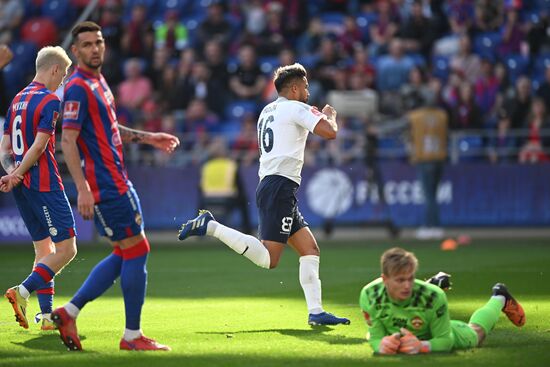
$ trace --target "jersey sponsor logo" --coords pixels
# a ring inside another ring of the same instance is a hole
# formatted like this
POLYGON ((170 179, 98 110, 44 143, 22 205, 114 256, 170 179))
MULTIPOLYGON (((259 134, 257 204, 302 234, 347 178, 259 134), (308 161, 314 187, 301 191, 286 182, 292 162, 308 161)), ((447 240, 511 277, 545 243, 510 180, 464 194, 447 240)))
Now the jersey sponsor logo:
POLYGON ((286 217, 282 218, 282 224, 281 229, 282 233, 289 234, 291 230, 293 221, 293 218, 291 217, 286 217))
POLYGON ((316 107, 311 107, 310 110, 315 116, 320 116, 322 115, 322 111, 321 113, 316 107))
MULTIPOLYGON (((141 226, 142 222, 142 216, 138 213, 136 213, 135 217, 135 221, 137 225, 141 226)), ((201 221, 204 221, 204 217, 203 220, 201 221)))
POLYGON ((60 112, 55 111, 53 112, 52 123, 52 128, 55 128, 57 122, 60 114, 58 113, 60 112))
POLYGON ((63 118, 66 119, 70 119, 74 120, 78 119, 80 106, 80 102, 76 101, 66 101, 64 107, 63 118))
POLYGON ((424 324, 424 322, 418 315, 411 320, 411 325, 412 325, 414 329, 419 330, 424 324))
POLYGON ((407 324, 407 319, 399 318, 394 317, 392 320, 393 327, 394 326, 398 328, 406 328, 407 324))

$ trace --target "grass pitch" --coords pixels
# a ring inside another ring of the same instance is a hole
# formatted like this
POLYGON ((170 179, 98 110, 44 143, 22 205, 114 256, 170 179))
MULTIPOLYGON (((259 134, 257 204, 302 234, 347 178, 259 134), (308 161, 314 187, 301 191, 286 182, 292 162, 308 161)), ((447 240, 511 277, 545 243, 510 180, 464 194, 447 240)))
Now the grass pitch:
MULTIPOLYGON (((100 298, 85 307, 77 321, 84 352, 68 352, 55 332, 41 332, 35 323, 26 331, 15 323, 11 306, 4 298, 0 303, 0 366, 163 366, 404 366, 550 366, 550 240, 508 241, 476 240, 473 244, 451 252, 442 252, 436 243, 404 242, 321 242, 324 309, 353 320, 349 326, 311 328, 307 324, 307 311, 298 279, 298 258, 288 248, 277 270, 265 271, 234 254, 221 243, 213 245, 205 241, 191 247, 153 247, 148 267, 149 275, 148 293, 142 317, 142 327, 146 335, 172 347, 174 351, 166 353, 124 352, 117 349, 124 326, 124 311, 120 288, 117 283, 100 298), (472 312, 488 300, 492 284, 504 281, 526 310, 527 324, 521 329, 514 327, 503 315, 482 348, 445 354, 388 357, 374 356, 364 337, 367 330, 358 306, 359 289, 379 275, 379 258, 384 250, 395 245, 400 245, 415 252, 421 262, 418 277, 425 278, 441 270, 452 273, 453 288, 448 294, 451 317, 467 321, 472 312)), ((56 278, 56 305, 62 305, 76 291, 93 266, 108 253, 108 248, 80 246, 78 257, 56 278)), ((29 274, 34 253, 30 246, 1 247, 0 266, 1 290, 17 284, 29 274)), ((28 312, 31 317, 40 309, 33 295, 28 312)))

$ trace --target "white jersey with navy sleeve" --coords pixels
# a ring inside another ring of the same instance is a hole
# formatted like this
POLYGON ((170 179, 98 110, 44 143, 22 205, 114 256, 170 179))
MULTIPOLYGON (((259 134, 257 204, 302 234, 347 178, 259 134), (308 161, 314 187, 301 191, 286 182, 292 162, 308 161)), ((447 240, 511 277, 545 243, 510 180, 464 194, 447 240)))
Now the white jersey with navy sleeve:
POLYGON ((257 129, 260 152, 260 159, 259 174, 260 180, 269 175, 278 175, 286 177, 300 185, 301 179, 301 172, 304 161, 304 152, 308 134, 313 131, 318 122, 323 118, 327 118, 323 113, 304 103, 280 97, 263 108, 258 120, 257 129))

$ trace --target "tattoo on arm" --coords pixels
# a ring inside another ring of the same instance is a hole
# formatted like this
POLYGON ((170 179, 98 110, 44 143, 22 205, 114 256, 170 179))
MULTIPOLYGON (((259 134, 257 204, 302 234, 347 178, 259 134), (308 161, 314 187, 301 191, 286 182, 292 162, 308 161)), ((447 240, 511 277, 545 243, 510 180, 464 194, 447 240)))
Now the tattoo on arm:
POLYGON ((2 154, 0 157, 0 163, 1 165, 8 174, 12 172, 15 168, 15 163, 11 154, 2 154))
POLYGON ((126 143, 126 142, 139 143, 145 143, 146 136, 150 134, 148 133, 143 131, 131 129, 121 125, 119 125, 119 128, 122 141, 126 143))

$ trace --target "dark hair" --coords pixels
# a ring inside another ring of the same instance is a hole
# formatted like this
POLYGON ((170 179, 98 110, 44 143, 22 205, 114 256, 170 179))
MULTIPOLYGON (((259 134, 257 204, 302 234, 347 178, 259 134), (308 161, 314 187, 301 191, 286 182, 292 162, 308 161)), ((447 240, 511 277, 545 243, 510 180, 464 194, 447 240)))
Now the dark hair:
POLYGON ((293 63, 295 64, 280 67, 275 71, 273 80, 276 88, 277 92, 281 92, 285 88, 293 81, 296 79, 301 79, 307 76, 307 73, 305 69, 302 65, 298 63, 293 63))
POLYGON ((101 31, 101 27, 97 24, 95 22, 89 21, 86 21, 79 23, 73 28, 71 32, 72 36, 72 42, 75 43, 79 34, 81 33, 88 32, 94 32, 101 31))

